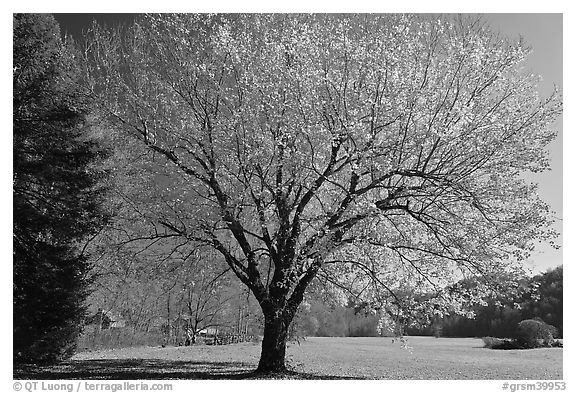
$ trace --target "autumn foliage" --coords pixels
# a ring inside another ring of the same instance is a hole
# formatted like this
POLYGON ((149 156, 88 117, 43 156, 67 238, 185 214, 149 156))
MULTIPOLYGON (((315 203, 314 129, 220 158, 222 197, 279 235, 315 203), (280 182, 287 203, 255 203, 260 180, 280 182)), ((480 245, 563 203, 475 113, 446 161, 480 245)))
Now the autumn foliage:
POLYGON ((239 280, 249 288, 261 306, 265 322, 260 371, 283 370, 287 331, 306 293, 318 280, 330 283, 344 300, 351 295, 401 321, 418 315, 426 320, 452 311, 464 312, 463 304, 481 301, 481 289, 474 293, 450 285, 467 276, 489 277, 493 272, 516 271, 536 240, 553 240, 550 211, 520 174, 548 169, 546 146, 556 135, 550 125, 563 110, 559 92, 542 99, 537 91, 538 78, 521 68, 529 49, 521 42, 503 41, 479 20, 456 17, 431 18, 412 15, 185 15, 147 15, 119 33, 95 26, 88 35, 85 64, 89 87, 109 128, 139 147, 126 149, 116 171, 134 184, 127 196, 145 222, 151 238, 176 237, 217 250, 239 280), (140 183, 161 185, 150 199, 140 183))

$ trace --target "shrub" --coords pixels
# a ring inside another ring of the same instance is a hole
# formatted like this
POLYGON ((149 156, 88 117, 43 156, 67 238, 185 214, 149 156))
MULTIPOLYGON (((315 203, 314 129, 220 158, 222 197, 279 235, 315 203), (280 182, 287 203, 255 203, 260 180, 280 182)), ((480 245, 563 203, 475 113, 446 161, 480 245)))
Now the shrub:
POLYGON ((483 337, 482 339, 484 343, 484 347, 493 349, 494 347, 499 345, 500 344, 504 341, 503 339, 492 337, 483 337))
POLYGON ((526 349, 544 347, 562 347, 562 342, 553 339, 557 334, 557 330, 554 326, 549 325, 538 319, 522 320, 518 325, 517 332, 517 336, 513 339, 503 339, 491 337, 483 337, 484 347, 492 349, 526 349))
POLYGON ((554 341, 551 345, 552 347, 557 348, 563 348, 563 342, 559 340, 554 340, 554 341))
POLYGON ((483 337, 484 345, 485 348, 496 349, 510 350, 515 349, 521 349, 521 347, 516 340, 505 339, 490 337, 483 337))
POLYGON ((524 320, 519 323, 516 340, 521 347, 527 348, 550 347, 554 341, 554 336, 557 335, 557 328, 547 324, 540 320, 534 319, 530 319, 528 320, 524 320))

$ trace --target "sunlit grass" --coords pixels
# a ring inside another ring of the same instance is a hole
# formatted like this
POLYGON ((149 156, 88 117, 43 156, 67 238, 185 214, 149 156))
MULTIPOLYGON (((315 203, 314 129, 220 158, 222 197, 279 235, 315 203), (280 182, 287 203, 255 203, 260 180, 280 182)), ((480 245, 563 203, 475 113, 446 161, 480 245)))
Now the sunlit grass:
MULTIPOLYGON (((300 342, 289 344, 287 351, 287 363, 290 369, 296 372, 282 377, 293 378, 310 378, 405 379, 479 379, 529 379, 533 380, 562 379, 562 349, 552 348, 525 350, 492 350, 484 347, 481 339, 414 337, 408 338, 408 348, 404 348, 397 342, 393 343, 391 338, 328 338, 312 337, 300 342)), ((213 346, 200 345, 189 347, 145 347, 104 350, 77 353, 70 361, 56 367, 32 367, 15 371, 15 378, 50 379, 192 379, 216 378, 231 379, 260 378, 251 373, 257 368, 261 346, 251 342, 231 345, 213 346)))
POLYGON ((562 379, 562 350, 557 348, 547 349, 501 351, 484 348, 482 339, 462 338, 448 338, 412 337, 408 338, 408 349, 402 348, 399 343, 393 343, 391 338, 315 338, 307 340, 299 346, 294 344, 289 350, 290 357, 298 366, 302 372, 318 374, 336 374, 361 378, 394 379, 562 379))

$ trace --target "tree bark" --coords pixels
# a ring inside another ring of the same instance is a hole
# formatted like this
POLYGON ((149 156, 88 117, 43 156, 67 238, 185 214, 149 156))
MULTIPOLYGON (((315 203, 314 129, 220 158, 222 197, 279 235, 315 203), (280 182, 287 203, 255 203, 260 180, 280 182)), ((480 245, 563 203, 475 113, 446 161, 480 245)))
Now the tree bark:
POLYGON ((288 334, 288 330, 292 317, 279 312, 265 315, 264 334, 262 344, 262 350, 257 372, 267 373, 282 372, 286 371, 285 361, 286 345, 288 334))

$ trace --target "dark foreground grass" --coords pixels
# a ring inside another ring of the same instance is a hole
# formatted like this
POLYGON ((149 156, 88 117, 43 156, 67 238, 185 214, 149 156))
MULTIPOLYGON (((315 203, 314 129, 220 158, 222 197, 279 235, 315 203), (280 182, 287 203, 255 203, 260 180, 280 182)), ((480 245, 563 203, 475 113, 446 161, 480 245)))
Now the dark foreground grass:
POLYGON ((407 341, 411 349, 403 349, 389 338, 309 338, 299 344, 290 344, 287 353, 287 362, 292 372, 280 375, 261 375, 254 372, 257 366, 260 352, 260 345, 245 343, 222 346, 170 347, 166 348, 152 347, 129 348, 79 353, 70 360, 57 366, 45 367, 33 366, 15 367, 14 379, 115 379, 119 380, 142 379, 262 379, 266 378, 301 379, 524 379, 562 379, 562 349, 555 348, 549 349, 497 351, 484 348, 481 339, 459 339, 420 337, 412 337, 407 341))

